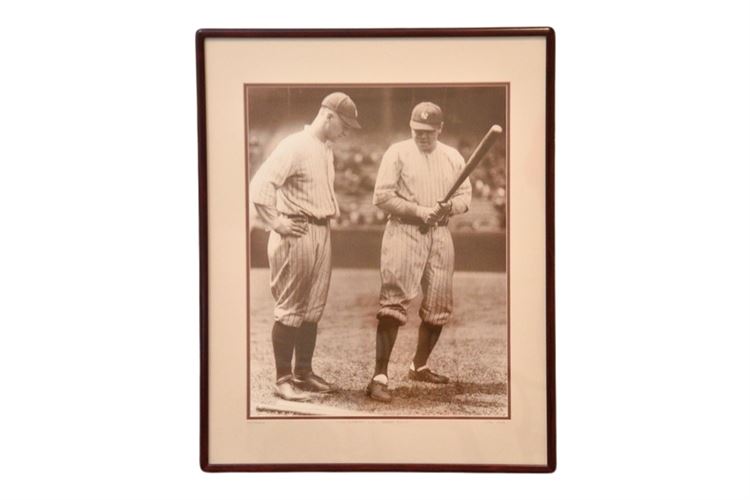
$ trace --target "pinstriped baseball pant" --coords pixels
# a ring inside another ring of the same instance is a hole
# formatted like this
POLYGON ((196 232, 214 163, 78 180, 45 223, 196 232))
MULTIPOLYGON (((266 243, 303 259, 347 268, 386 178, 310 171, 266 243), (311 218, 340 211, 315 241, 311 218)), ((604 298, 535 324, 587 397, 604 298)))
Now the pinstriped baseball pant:
POLYGON ((271 233, 268 243, 268 251, 271 281, 271 292, 276 302, 274 310, 274 320, 291 327, 298 327, 304 322, 316 323, 320 320, 326 303, 331 277, 331 260, 330 227, 308 223, 307 233, 299 237, 282 236, 275 232, 271 233))
POLYGON ((386 225, 381 248, 381 279, 380 308, 377 315, 379 319, 384 316, 394 317, 402 326, 407 320, 407 311, 409 304, 418 294, 420 287, 423 293, 423 299, 419 312, 422 321, 436 325, 444 325, 448 320, 452 311, 452 281, 454 266, 454 248, 451 234, 446 226, 433 227, 424 235, 419 230, 419 226, 406 224, 391 220, 386 225))

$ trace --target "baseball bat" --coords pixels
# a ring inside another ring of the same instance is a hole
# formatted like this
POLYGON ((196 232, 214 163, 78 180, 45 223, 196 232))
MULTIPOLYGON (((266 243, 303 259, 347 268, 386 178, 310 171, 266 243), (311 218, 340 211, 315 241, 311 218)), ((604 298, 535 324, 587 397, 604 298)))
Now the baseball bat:
POLYGON ((441 201, 442 204, 448 202, 455 192, 479 164, 495 141, 501 134, 503 130, 499 124, 494 124, 488 131, 482 139, 469 158, 464 168, 446 195, 441 201))

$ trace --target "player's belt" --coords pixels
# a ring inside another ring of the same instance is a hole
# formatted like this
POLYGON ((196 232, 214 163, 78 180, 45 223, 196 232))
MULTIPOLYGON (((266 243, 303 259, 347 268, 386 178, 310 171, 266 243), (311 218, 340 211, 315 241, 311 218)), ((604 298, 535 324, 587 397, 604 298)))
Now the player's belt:
MULTIPOLYGON (((390 220, 404 224, 410 225, 421 226, 425 226, 423 220, 417 217, 401 216, 391 216, 390 220)), ((447 226, 448 222, 448 218, 444 218, 435 225, 442 226, 447 226)))
POLYGON ((303 218, 308 223, 321 226, 328 226, 330 221, 331 217, 327 217, 319 218, 304 214, 292 214, 282 213, 286 216, 292 218, 303 218))

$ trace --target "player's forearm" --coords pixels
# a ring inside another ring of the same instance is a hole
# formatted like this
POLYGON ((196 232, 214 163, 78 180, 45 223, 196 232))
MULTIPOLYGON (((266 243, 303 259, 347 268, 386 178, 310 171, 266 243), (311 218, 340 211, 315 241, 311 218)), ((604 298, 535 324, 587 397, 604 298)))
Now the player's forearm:
POLYGON ((422 217, 422 212, 427 209, 424 207, 420 207, 417 203, 409 201, 394 195, 389 197, 376 197, 375 205, 389 214, 404 217, 422 217))
POLYGON ((266 227, 270 229, 275 231, 278 227, 278 220, 279 214, 276 208, 266 205, 256 203, 255 206, 257 212, 260 218, 266 227))
POLYGON ((451 211, 451 215, 457 215, 462 214, 468 211, 471 203, 471 185, 467 179, 457 191, 450 200, 452 205, 451 211))
POLYGON ((469 210, 470 202, 470 198, 460 197, 455 197, 450 200, 451 202, 451 215, 459 215, 465 213, 469 210))
POLYGON ((249 195, 250 199, 256 206, 260 205, 270 207, 276 207, 277 191, 282 184, 282 182, 276 179, 272 179, 267 167, 265 163, 255 175, 250 183, 249 190, 249 195))

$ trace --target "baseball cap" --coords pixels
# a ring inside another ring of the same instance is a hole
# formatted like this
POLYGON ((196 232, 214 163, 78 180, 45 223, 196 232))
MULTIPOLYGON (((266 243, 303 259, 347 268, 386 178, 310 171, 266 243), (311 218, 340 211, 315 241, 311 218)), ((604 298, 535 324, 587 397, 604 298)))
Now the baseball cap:
POLYGON ((430 102, 421 102, 414 107, 411 115, 410 128, 417 130, 436 130, 440 128, 443 122, 443 114, 441 108, 435 104, 430 102))
POLYGON ((349 96, 341 92, 335 92, 326 96, 320 105, 337 113, 337 114, 347 126, 357 129, 361 129, 361 126, 357 120, 358 112, 355 104, 349 96))

